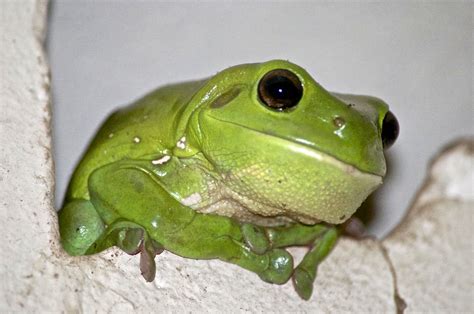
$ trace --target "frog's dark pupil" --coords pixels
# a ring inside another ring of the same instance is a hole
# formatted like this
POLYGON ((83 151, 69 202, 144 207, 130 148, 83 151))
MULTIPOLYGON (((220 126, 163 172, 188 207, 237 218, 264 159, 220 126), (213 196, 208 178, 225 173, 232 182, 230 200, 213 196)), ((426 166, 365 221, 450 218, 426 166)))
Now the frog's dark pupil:
POLYGON ((269 95, 274 98, 274 99, 284 103, 288 102, 292 102, 292 100, 299 97, 300 91, 294 86, 292 81, 287 78, 283 76, 275 76, 265 81, 265 87, 263 87, 267 89, 269 95))
POLYGON ((277 69, 278 70, 273 70, 266 74, 261 80, 259 84, 259 96, 263 103, 270 107, 281 111, 282 110, 296 106, 300 100, 303 92, 301 83, 296 75, 287 70, 277 69))
POLYGON ((389 111, 388 111, 385 116, 383 121, 382 130, 382 141, 384 149, 388 148, 393 145, 393 144, 397 138, 399 133, 399 125, 397 120, 395 116, 389 111))

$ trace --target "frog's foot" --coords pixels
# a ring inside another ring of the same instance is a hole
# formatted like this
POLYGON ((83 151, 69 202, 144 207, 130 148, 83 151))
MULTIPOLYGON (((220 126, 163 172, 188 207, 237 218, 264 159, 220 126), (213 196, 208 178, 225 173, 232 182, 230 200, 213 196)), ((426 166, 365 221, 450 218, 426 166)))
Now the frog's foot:
MULTIPOLYGON (((312 293, 314 280, 315 280, 318 266, 321 262, 329 253, 336 241, 338 236, 338 232, 336 228, 325 224, 305 225, 296 223, 285 226, 264 228, 264 227, 246 226, 242 225, 241 229, 246 244, 254 250, 267 250, 267 254, 273 250, 277 252, 276 248, 281 248, 293 246, 310 246, 310 249, 301 262, 293 271, 292 277, 295 288, 300 297, 306 300, 310 298, 312 293)), ((283 262, 285 258, 283 255, 274 259, 276 262, 280 257, 283 262)), ((264 281, 266 276, 261 276, 264 281)))
POLYGON ((259 277, 264 281, 277 284, 282 284, 288 281, 293 271, 293 258, 285 249, 273 249, 264 227, 262 227, 248 223, 242 223, 240 228, 245 244, 255 254, 264 256, 266 259, 267 266, 263 272, 258 273, 259 277))
POLYGON ((312 293, 313 282, 315 280, 317 267, 332 248, 337 238, 337 232, 335 228, 322 224, 310 225, 294 224, 286 226, 269 228, 257 226, 252 224, 244 223, 240 227, 245 244, 256 254, 266 254, 269 258, 268 269, 264 272, 259 274, 263 280, 274 283, 282 283, 286 282, 286 276, 293 274, 293 280, 295 284, 295 288, 299 295, 304 299, 309 299, 312 293), (309 246, 311 247, 310 251, 306 254, 302 262, 295 268, 294 272, 289 268, 292 263, 292 257, 287 251, 277 248, 282 248, 292 246, 309 246))
POLYGON ((301 262, 295 269, 293 273, 293 281, 295 289, 298 294, 302 299, 307 300, 311 297, 313 289, 313 285, 317 272, 317 267, 321 262, 329 253, 335 244, 338 237, 338 232, 335 227, 330 227, 319 237, 315 239, 311 248, 306 254, 301 262))
POLYGON ((144 228, 135 223, 127 221, 117 221, 108 226, 106 230, 98 240, 94 242, 88 250, 86 254, 90 254, 102 251, 112 246, 116 246, 118 247, 128 254, 133 255, 140 253, 140 268, 142 276, 149 282, 154 281, 156 270, 156 265, 154 261, 154 257, 163 251, 163 247, 155 241, 150 238, 144 228))

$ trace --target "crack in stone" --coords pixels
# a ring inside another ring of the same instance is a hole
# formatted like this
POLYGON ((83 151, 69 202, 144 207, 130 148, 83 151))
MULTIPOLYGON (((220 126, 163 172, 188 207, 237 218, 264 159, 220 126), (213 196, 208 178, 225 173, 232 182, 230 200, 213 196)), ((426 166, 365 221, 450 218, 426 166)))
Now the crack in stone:
POLYGON ((93 279, 95 278, 89 278, 93 281, 101 288, 104 290, 102 291, 109 291, 115 294, 120 298, 126 303, 132 306, 133 310, 137 310, 137 306, 132 300, 128 298, 122 293, 116 290, 106 286, 99 280, 93 279))
POLYGON ((394 288, 393 295, 396 308, 396 313, 399 314, 403 314, 406 309, 408 306, 406 302, 402 296, 400 294, 398 290, 397 280, 397 276, 395 268, 389 256, 387 248, 379 241, 377 241, 383 255, 383 256, 387 263, 393 279, 393 286, 394 288))

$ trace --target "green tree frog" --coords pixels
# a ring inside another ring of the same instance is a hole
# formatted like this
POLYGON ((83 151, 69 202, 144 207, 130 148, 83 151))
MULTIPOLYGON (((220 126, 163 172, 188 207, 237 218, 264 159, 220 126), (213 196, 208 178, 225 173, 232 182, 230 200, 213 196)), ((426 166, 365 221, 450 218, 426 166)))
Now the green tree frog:
POLYGON ((58 212, 62 247, 71 255, 88 255, 116 246, 130 254, 140 253, 140 269, 147 282, 155 277, 155 255, 165 249, 183 257, 197 259, 220 259, 256 273, 262 280, 280 285, 292 278, 297 293, 304 299, 310 299, 318 265, 331 250, 340 234, 338 226, 348 220, 369 194, 381 184, 386 171, 384 150, 394 142, 398 133, 398 122, 383 101, 373 97, 330 93, 318 84, 303 68, 281 59, 263 63, 238 65, 227 69, 208 79, 166 86, 158 89, 131 105, 112 114, 101 127, 74 173, 62 209, 58 212), (293 246, 305 246, 309 248, 302 261, 294 268, 293 258, 285 248, 293 246))

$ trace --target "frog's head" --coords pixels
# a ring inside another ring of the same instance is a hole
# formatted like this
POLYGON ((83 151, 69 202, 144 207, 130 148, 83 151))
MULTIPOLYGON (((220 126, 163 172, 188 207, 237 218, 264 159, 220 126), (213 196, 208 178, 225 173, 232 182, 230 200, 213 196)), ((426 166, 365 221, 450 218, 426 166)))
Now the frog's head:
POLYGON ((192 100, 199 103, 188 125, 199 149, 216 168, 228 188, 234 192, 240 202, 256 213, 264 216, 285 215, 306 223, 321 221, 338 224, 349 218, 371 192, 381 184, 386 168, 383 150, 394 142, 398 133, 398 123, 384 102, 373 97, 335 94, 326 91, 301 67, 286 61, 275 60, 266 63, 239 65, 219 73, 208 81, 192 100))

